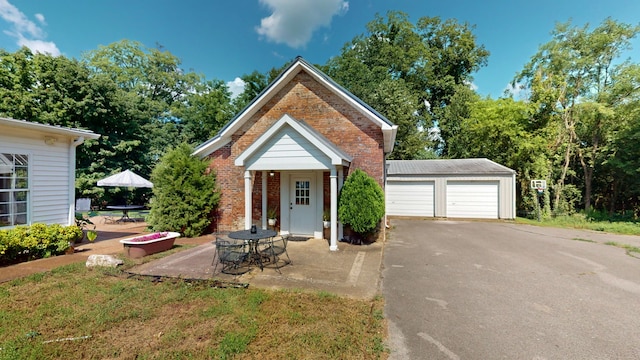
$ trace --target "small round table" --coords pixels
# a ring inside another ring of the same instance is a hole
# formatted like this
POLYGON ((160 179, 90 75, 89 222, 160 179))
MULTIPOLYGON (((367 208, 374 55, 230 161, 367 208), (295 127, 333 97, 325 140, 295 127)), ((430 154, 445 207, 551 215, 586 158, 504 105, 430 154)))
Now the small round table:
POLYGON ((273 237, 277 235, 276 231, 269 229, 256 229, 256 233, 252 233, 248 228, 247 230, 236 231, 228 234, 229 237, 234 239, 249 240, 258 240, 273 237))
POLYGON ((142 209, 145 207, 142 205, 111 205, 113 206, 109 206, 105 207, 108 209, 115 210, 120 210, 123 212, 123 216, 116 222, 120 222, 131 221, 136 222, 136 220, 129 217, 129 213, 128 215, 129 210, 133 210, 142 209))
POLYGON ((276 236, 277 232, 273 230, 269 229, 256 229, 255 233, 248 229, 246 230, 236 231, 228 234, 229 238, 243 240, 247 241, 250 247, 249 249, 250 251, 251 260, 257 261, 262 271, 263 270, 262 255, 259 253, 258 248, 259 241, 262 239, 269 238, 276 236))

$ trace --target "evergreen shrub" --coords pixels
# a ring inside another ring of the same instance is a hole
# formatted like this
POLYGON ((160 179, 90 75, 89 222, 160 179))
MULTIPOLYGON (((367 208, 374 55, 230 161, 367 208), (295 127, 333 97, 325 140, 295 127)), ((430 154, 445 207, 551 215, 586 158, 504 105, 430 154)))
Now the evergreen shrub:
POLYGON ((207 174, 207 162, 191 155, 194 148, 184 143, 168 151, 161 159, 154 169, 151 175, 151 180, 154 184, 150 212, 147 222, 153 231, 170 231, 179 232, 188 237, 200 236, 211 223, 211 214, 219 202, 220 194, 216 189, 215 174, 207 174))
POLYGON ((360 169, 356 169, 353 173, 348 176, 342 188, 339 199, 338 216, 341 222, 346 225, 350 226, 353 231, 361 235, 366 236, 372 234, 377 227, 384 215, 385 210, 384 205, 384 192, 380 185, 370 176, 360 169))

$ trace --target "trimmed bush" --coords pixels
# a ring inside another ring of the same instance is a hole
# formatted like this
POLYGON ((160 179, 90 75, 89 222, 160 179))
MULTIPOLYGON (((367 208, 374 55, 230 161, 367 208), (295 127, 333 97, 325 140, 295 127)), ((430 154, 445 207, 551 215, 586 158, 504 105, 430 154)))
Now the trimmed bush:
POLYGON ((37 223, 30 226, 18 226, 14 228, 5 230, 0 230, 0 264, 7 264, 49 257, 56 255, 63 254, 75 240, 77 238, 84 235, 81 229, 77 226, 63 226, 58 224, 48 225, 37 223))
POLYGON ((207 168, 207 162, 191 155, 193 148, 183 143, 165 154, 152 172, 151 179, 154 185, 153 190, 154 196, 151 203, 150 213, 147 222, 154 231, 170 231, 179 232, 188 237, 199 236, 205 231, 211 222, 211 214, 219 202, 220 195, 215 186, 215 174, 206 174, 207 168))
POLYGON ((338 215, 341 222, 351 227, 353 231, 366 237, 374 232, 384 215, 385 210, 384 205, 384 193, 380 185, 370 176, 360 169, 356 169, 353 173, 348 176, 341 191, 339 200, 338 215))

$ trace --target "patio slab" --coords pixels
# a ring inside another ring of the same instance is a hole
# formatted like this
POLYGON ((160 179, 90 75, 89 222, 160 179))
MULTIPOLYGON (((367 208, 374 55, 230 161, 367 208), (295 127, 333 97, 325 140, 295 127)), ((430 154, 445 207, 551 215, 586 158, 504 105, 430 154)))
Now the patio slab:
POLYGON ((209 242, 133 268, 131 272, 141 275, 177 277, 195 279, 217 279, 227 282, 248 283, 250 287, 274 289, 287 289, 307 291, 324 291, 347 297, 369 299, 379 295, 380 273, 383 246, 380 242, 369 245, 353 245, 346 243, 339 243, 339 251, 331 252, 327 240, 317 239, 310 239, 306 241, 288 241, 288 253, 293 263, 280 268, 281 274, 267 265, 262 271, 256 266, 243 275, 236 276, 219 273, 213 274, 214 266, 212 264, 215 254, 214 236, 210 236, 209 242))
MULTIPOLYGON (((288 252, 293 264, 280 267, 281 274, 268 266, 262 271, 257 267, 238 277, 220 273, 213 274, 214 267, 212 261, 215 255, 214 235, 208 235, 194 238, 177 238, 176 245, 197 245, 163 258, 134 267, 129 271, 142 275, 162 276, 197 279, 216 279, 227 282, 236 282, 245 283, 252 287, 272 289, 289 289, 307 291, 324 291, 347 297, 367 299, 380 295, 380 274, 383 250, 383 243, 379 242, 368 245, 353 245, 342 242, 338 244, 339 250, 334 252, 330 251, 328 241, 321 239, 310 239, 306 241, 288 241, 288 252)), ((63 265, 85 261, 89 256, 95 254, 123 256, 123 246, 118 240, 143 233, 146 228, 145 222, 129 223, 105 224, 100 217, 91 219, 97 225, 98 239, 93 243, 85 242, 77 246, 74 254, 36 260, 0 268, 0 283, 38 272, 44 272, 63 265)))

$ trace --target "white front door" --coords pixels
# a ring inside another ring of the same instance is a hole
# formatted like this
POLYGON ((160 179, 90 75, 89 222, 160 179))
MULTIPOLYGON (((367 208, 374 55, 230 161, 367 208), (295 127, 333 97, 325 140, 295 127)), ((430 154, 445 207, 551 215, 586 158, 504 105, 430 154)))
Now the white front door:
POLYGON ((315 209, 315 188, 313 178, 310 174, 309 176, 292 176, 291 180, 290 209, 290 233, 298 235, 312 235, 314 232, 314 227, 316 218, 315 209))

